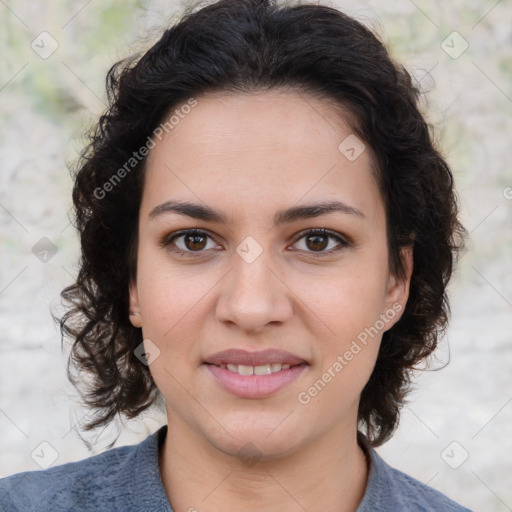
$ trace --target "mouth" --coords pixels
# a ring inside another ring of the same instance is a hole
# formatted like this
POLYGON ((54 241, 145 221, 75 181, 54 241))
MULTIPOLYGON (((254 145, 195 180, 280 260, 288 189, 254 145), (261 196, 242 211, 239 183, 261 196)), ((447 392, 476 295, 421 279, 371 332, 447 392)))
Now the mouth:
POLYGON ((305 362, 297 364, 279 363, 271 363, 263 365, 251 366, 253 365, 235 364, 230 363, 228 364, 223 363, 217 366, 222 369, 226 369, 234 373, 238 373, 240 375, 267 375, 272 373, 276 373, 285 370, 287 370, 293 367, 306 364, 305 362))
POLYGON ((206 358, 204 363, 217 366, 242 375, 264 375, 288 369, 291 367, 306 363, 305 359, 286 351, 275 349, 268 349, 257 351, 250 351, 242 349, 228 349, 214 354, 206 358))
POLYGON ((222 389, 242 398, 263 398, 269 396, 286 386, 299 376, 308 364, 303 358, 281 350, 271 349, 256 352, 237 349, 231 349, 214 354, 207 358, 203 363, 222 389))

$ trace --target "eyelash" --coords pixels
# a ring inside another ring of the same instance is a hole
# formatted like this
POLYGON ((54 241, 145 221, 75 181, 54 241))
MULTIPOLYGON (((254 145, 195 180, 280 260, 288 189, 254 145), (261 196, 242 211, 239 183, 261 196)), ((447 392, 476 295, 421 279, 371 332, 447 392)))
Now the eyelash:
MULTIPOLYGON (((337 247, 328 251, 305 251, 314 257, 322 257, 327 255, 331 255, 340 251, 351 245, 349 241, 336 232, 323 228, 318 228, 316 229, 311 229, 300 232, 298 237, 294 244, 309 235, 323 235, 333 239, 339 243, 337 247)), ((207 232, 196 229, 191 229, 189 230, 183 230, 164 237, 159 244, 162 247, 170 249, 169 248, 173 241, 181 237, 189 235, 200 235, 212 238, 207 232)), ((185 251, 173 246, 172 251, 180 255, 187 257, 198 257, 203 255, 205 251, 204 250, 196 251, 185 251)))

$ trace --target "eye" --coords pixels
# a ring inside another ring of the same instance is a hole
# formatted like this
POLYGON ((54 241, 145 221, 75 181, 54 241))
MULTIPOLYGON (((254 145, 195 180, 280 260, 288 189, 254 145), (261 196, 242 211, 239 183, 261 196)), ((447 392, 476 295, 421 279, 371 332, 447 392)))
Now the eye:
POLYGON ((166 236, 160 243, 161 247, 166 247, 173 251, 186 256, 199 256, 203 253, 205 249, 214 249, 219 247, 218 244, 214 243, 210 235, 204 231, 198 230, 185 230, 180 232, 171 234, 170 236, 166 236), (209 240, 212 241, 210 245, 208 244, 209 240))
MULTIPOLYGON (((211 236, 205 231, 195 229, 193 230, 184 230, 167 236, 162 239, 159 245, 181 255, 194 257, 202 255, 208 249, 218 249, 220 246, 214 242, 211 236)), ((350 242, 346 240, 343 236, 335 232, 325 229, 316 229, 300 232, 300 237, 295 244, 303 241, 303 247, 298 248, 316 257, 325 256, 339 251, 351 245, 350 242), (333 245, 330 241, 336 242, 333 245)))
POLYGON ((302 235, 296 243, 304 241, 300 249, 305 251, 316 257, 328 255, 339 251, 351 245, 346 239, 339 234, 326 229, 316 229, 300 233, 302 235), (330 244, 329 240, 337 242, 338 243, 330 244), (324 250, 328 248, 330 250, 324 250))

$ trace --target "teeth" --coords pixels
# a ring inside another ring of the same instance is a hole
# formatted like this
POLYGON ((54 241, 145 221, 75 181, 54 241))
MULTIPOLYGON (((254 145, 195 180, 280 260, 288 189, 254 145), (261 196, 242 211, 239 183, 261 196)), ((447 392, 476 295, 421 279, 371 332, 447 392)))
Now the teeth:
POLYGON ((272 363, 272 364, 253 366, 249 365, 223 364, 220 365, 221 368, 226 368, 230 371, 242 375, 264 375, 273 373, 278 372, 282 370, 286 370, 290 368, 290 364, 272 363))
POLYGON ((254 369, 254 374, 257 375, 263 375, 272 373, 271 366, 272 365, 261 365, 259 366, 255 366, 254 369))
POLYGON ((254 373, 254 367, 249 365, 238 365, 238 373, 242 375, 253 375, 254 373))

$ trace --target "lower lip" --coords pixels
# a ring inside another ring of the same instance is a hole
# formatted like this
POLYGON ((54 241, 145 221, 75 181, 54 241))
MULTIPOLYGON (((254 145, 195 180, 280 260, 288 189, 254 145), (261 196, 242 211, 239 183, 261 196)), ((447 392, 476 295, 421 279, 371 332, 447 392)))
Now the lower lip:
POLYGON ((278 391, 296 379, 302 372, 306 368, 306 364, 297 365, 285 370, 269 374, 261 375, 251 375, 245 376, 214 365, 206 364, 207 368, 222 388, 235 395, 242 398, 250 398, 254 399, 267 397, 278 391))

